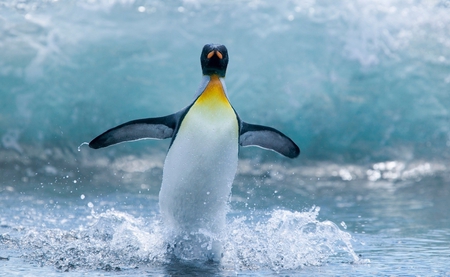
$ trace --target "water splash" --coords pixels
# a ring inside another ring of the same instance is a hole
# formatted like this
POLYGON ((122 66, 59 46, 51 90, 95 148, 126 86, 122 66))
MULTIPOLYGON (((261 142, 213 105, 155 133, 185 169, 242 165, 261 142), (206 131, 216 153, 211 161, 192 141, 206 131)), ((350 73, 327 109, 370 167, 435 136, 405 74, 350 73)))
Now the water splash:
POLYGON ((80 144, 77 149, 80 153, 81 150, 81 147, 85 145, 89 145, 89 143, 88 142, 84 142, 80 144))
MULTIPOLYGON (((17 242, 24 254, 25 258, 41 265, 53 266, 62 271, 82 269, 120 270, 141 267, 159 267, 173 263, 164 238, 167 231, 163 229, 160 220, 156 217, 148 222, 140 218, 136 218, 126 213, 111 210, 100 214, 92 213, 92 224, 68 231, 57 229, 39 230, 35 228, 27 231, 17 242)), ((319 208, 314 206, 309 212, 292 212, 284 210, 275 210, 268 214, 268 220, 261 218, 254 222, 249 222, 246 217, 236 217, 229 222, 226 235, 222 238, 224 243, 224 250, 220 268, 226 271, 263 270, 271 270, 275 271, 297 269, 306 266, 317 266, 325 262, 333 255, 350 262, 360 262, 351 245, 351 235, 339 229, 337 225, 329 221, 321 221, 317 219, 319 208)), ((208 248, 208 242, 203 247, 208 248)), ((189 240, 183 242, 188 245, 189 240)), ((204 234, 206 239, 208 234, 204 234)))
POLYGON ((149 228, 142 219, 137 218, 125 213, 114 211, 108 211, 101 214, 93 214, 94 220, 91 225, 75 230, 66 231, 58 229, 50 229, 42 231, 35 229, 29 230, 20 240, 20 247, 29 251, 23 256, 42 265, 51 265, 62 271, 68 271, 79 268, 111 270, 134 268, 139 265, 160 263, 164 261, 165 249, 161 233, 160 225, 158 221, 153 222, 149 228))
POLYGON ((266 221, 261 221, 251 224, 245 222, 246 217, 235 219, 229 226, 229 231, 227 241, 227 248, 224 264, 235 265, 237 270, 252 270, 269 269, 275 271, 297 269, 306 266, 315 266, 320 265, 333 255, 339 253, 348 255, 351 262, 361 262, 353 250, 351 243, 351 235, 340 230, 338 226, 330 221, 319 221, 317 218, 320 208, 314 206, 309 212, 294 212, 283 210, 276 210, 270 213, 270 218, 266 221))

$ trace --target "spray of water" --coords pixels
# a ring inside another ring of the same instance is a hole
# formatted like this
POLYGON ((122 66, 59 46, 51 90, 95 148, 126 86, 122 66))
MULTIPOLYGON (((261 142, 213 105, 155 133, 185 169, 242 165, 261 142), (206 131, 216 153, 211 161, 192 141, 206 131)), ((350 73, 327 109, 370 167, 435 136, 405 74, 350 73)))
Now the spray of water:
MULTIPOLYGON (((44 230, 33 228, 26 231, 24 235, 17 239, 9 238, 11 245, 15 245, 22 250, 26 258, 39 264, 53 266, 62 271, 86 269, 118 270, 142 267, 158 267, 174 263, 170 247, 165 238, 170 230, 163 229, 159 218, 155 217, 149 221, 134 217, 126 213, 111 210, 100 214, 92 213, 92 222, 75 230, 48 229, 44 230)), ((223 242, 224 248, 220 268, 225 271, 266 270, 278 271, 320 265, 325 262, 332 256, 337 256, 349 263, 362 262, 352 249, 350 234, 343 231, 335 224, 329 221, 321 221, 317 219, 319 208, 314 206, 309 212, 293 212, 285 210, 275 210, 267 214, 268 218, 249 222, 245 216, 229 219, 226 233, 221 237, 209 237, 209 233, 202 233, 204 240, 202 246, 206 250, 211 246, 211 242, 218 239, 223 242)), ((197 247, 198 243, 187 236, 185 241, 177 241, 184 244, 185 258, 189 261, 189 244, 194 243, 197 247)), ((207 262, 207 260, 191 260, 191 262, 200 263, 207 262)))

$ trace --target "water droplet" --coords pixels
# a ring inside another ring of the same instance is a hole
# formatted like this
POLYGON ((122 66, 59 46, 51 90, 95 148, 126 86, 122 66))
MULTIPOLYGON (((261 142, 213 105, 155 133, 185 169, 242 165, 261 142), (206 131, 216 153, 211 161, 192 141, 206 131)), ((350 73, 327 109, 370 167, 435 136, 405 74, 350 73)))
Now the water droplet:
POLYGON ((83 200, 85 199, 85 195, 83 194, 79 197, 83 200))
POLYGON ((89 143, 88 142, 84 142, 78 146, 78 151, 80 152, 81 151, 81 147, 84 145, 89 145, 89 143))

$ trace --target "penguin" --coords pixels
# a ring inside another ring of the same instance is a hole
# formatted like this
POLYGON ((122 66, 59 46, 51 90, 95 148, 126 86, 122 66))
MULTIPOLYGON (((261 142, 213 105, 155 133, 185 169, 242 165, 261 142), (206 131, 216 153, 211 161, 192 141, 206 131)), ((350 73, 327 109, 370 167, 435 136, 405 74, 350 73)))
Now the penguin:
POLYGON ((255 146, 274 151, 289 158, 296 158, 300 153, 300 149, 291 139, 281 132, 271 127, 247 123, 241 119, 229 101, 224 80, 229 59, 227 48, 223 45, 208 44, 203 47, 200 58, 203 76, 198 90, 193 102, 182 110, 168 116, 141 119, 130 121, 108 130, 96 137, 89 143, 89 147, 97 149, 128 141, 134 141, 144 139, 172 139, 164 162, 162 183, 159 195, 159 205, 162 222, 166 229, 171 231, 168 240, 174 245, 178 245, 177 256, 192 258, 207 258, 211 260, 220 260, 222 248, 220 241, 226 226, 226 215, 233 181, 237 170, 239 146, 255 146), (196 246, 191 245, 197 240, 196 246))

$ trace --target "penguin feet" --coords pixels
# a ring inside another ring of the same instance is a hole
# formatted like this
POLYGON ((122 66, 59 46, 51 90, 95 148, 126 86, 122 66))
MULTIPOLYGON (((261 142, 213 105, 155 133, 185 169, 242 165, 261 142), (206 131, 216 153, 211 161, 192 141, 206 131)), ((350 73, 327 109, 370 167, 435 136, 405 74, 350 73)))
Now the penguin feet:
POLYGON ((170 240, 167 245, 167 254, 169 259, 177 259, 187 261, 219 262, 223 256, 222 249, 222 243, 215 238, 196 232, 177 236, 170 240))

